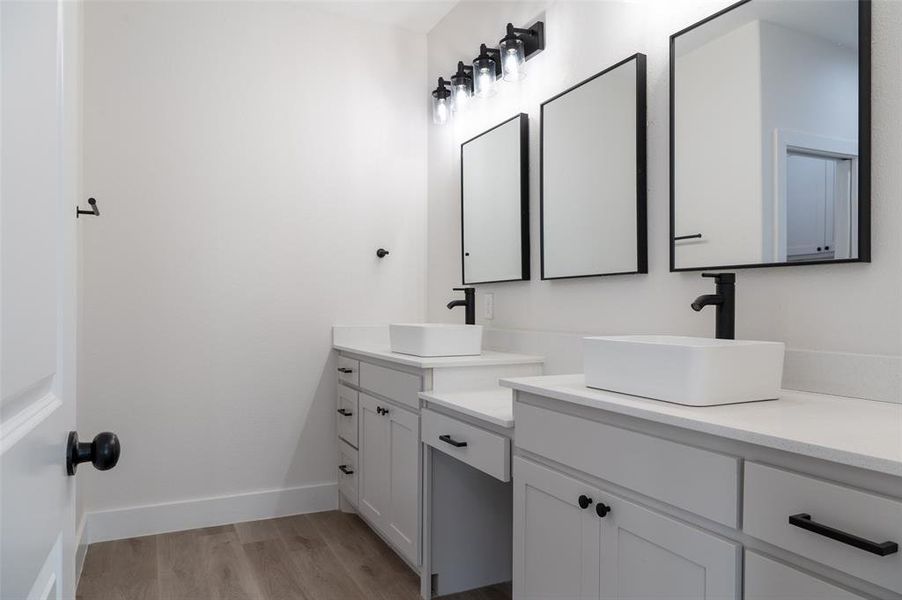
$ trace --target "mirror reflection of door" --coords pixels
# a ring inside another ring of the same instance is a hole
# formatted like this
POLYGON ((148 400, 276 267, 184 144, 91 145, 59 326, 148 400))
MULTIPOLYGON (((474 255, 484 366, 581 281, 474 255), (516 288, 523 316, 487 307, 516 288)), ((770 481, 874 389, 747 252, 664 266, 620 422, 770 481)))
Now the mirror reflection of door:
POLYGON ((792 261, 843 258, 850 258, 852 191, 852 159, 796 152, 790 152, 787 157, 787 188, 786 259, 792 261))

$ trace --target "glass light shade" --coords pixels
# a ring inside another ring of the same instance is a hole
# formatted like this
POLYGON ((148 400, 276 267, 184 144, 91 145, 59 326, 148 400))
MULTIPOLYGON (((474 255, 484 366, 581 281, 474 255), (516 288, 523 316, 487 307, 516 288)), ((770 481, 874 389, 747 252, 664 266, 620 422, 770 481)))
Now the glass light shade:
POLYGON ((437 97, 434 93, 433 98, 433 122, 437 125, 444 125, 450 119, 451 113, 451 102, 450 97, 437 97))
POLYGON ((467 79, 460 83, 452 83, 452 93, 453 109, 458 112, 465 111, 468 109, 471 98, 471 88, 469 79, 467 79))
POLYGON ((504 38, 499 45, 500 49, 503 74, 504 81, 517 81, 525 78, 525 52, 524 43, 521 39, 510 36, 504 38))
POLYGON ((479 97, 486 97, 493 96, 496 92, 495 85, 496 73, 495 60, 488 58, 478 58, 473 62, 474 72, 474 81, 475 95, 479 97))

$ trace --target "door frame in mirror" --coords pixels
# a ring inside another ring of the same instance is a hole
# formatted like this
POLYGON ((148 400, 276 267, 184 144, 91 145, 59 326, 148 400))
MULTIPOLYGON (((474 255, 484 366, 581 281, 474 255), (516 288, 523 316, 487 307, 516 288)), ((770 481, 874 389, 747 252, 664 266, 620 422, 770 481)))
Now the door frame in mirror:
POLYGON ((529 165, 528 114, 520 113, 495 125, 460 144, 460 199, 461 215, 460 219, 461 230, 460 239, 461 281, 463 285, 477 285, 530 280, 529 198, 529 165), (464 146, 469 143, 519 118, 520 186, 520 212, 521 278, 507 279, 489 281, 467 281, 466 276, 465 253, 465 231, 464 184, 464 146))
POLYGON ((669 226, 670 272, 686 272, 716 269, 739 269, 851 263, 871 263, 871 46, 871 0, 858 0, 858 151, 858 254, 857 258, 814 260, 808 261, 715 265, 676 268, 675 263, 675 141, 675 44, 678 37, 754 0, 741 0, 675 33, 670 36, 669 87, 669 177, 670 181, 669 226))
POLYGON ((540 108, 540 261, 542 280, 576 279, 581 278, 648 273, 647 214, 647 86, 646 54, 635 53, 542 102, 540 108), (544 114, 546 105, 615 69, 631 62, 636 61, 636 186, 637 270, 547 277, 545 273, 544 192, 544 139, 545 119, 544 114))

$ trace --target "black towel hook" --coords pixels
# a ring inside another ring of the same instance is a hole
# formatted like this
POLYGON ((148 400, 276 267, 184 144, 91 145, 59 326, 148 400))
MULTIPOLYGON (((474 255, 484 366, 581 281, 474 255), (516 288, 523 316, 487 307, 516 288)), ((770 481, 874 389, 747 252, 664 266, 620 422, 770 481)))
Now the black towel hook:
POLYGON ((76 207, 76 216, 78 219, 80 215, 84 214, 86 215, 99 216, 100 212, 98 208, 96 199, 92 197, 88 199, 88 202, 91 207, 91 210, 83 210, 79 208, 81 207, 76 207))

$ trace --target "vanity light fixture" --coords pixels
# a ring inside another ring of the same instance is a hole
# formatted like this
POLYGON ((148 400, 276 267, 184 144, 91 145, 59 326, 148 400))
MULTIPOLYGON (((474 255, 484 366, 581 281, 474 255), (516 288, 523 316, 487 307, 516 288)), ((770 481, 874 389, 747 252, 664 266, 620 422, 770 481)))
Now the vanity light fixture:
POLYGON ((499 43, 503 73, 503 80, 508 81, 517 81, 525 78, 525 61, 545 48, 544 29, 544 22, 538 21, 529 28, 515 28, 512 23, 507 23, 505 36, 499 43))
POLYGON ((475 95, 478 97, 488 97, 492 96, 496 93, 495 84, 496 79, 501 75, 501 67, 499 59, 500 55, 500 50, 493 48, 488 48, 485 43, 480 45, 480 54, 473 60, 473 74, 475 95))
POLYGON ((448 121, 451 115, 451 91, 445 87, 449 84, 442 77, 438 77, 438 87, 432 92, 433 102, 433 122, 438 125, 443 125, 448 121))
POLYGON ((472 78, 473 67, 466 65, 461 61, 459 61, 457 71, 451 78, 451 85, 453 108, 456 112, 465 111, 468 107, 473 95, 473 76, 472 78))
POLYGON ((433 123, 440 125, 445 124, 451 117, 453 112, 463 112, 469 107, 474 96, 484 98, 496 95, 496 81, 503 76, 504 81, 517 81, 525 78, 525 62, 545 48, 545 33, 544 22, 539 20, 525 28, 515 28, 511 22, 506 25, 506 33, 499 44, 499 48, 493 48, 481 43, 479 54, 469 66, 459 61, 454 75, 447 81, 440 77, 438 87, 432 92, 433 102, 433 123), (450 83, 451 89, 445 87, 450 83))

